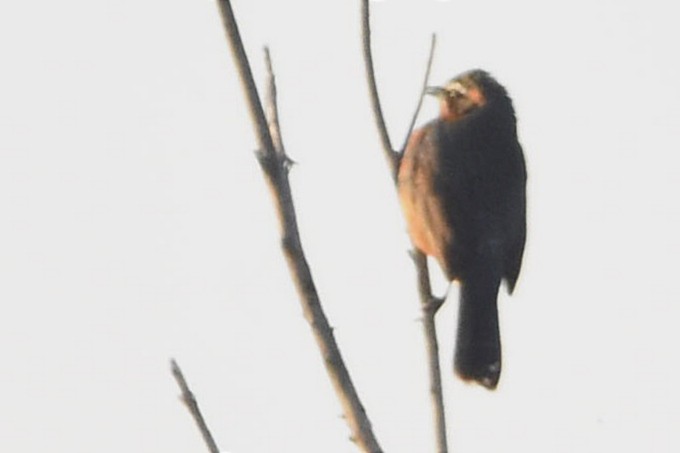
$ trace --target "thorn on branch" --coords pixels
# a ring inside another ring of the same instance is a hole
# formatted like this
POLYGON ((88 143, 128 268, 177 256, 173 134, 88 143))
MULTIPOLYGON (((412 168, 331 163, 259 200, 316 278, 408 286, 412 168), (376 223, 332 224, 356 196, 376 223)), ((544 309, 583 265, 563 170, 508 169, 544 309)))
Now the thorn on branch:
POLYGON ((287 155, 283 154, 283 168, 288 174, 293 167, 294 166, 298 164, 298 163, 287 155))

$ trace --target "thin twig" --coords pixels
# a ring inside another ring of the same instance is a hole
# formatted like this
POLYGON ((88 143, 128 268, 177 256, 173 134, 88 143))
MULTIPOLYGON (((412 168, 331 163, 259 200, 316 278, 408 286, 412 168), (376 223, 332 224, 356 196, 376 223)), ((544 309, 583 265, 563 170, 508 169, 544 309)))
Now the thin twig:
POLYGON ((384 154, 388 164, 392 178, 396 183, 399 157, 393 148, 390 139, 386 126, 378 93, 373 62, 371 49, 370 28, 370 19, 369 0, 362 0, 362 34, 363 52, 367 79, 369 88, 371 103, 384 154))
POLYGON ((431 37, 431 45, 422 86, 417 105, 408 128, 402 147, 400 150, 399 155, 403 155, 413 130, 418 117, 427 88, 436 45, 436 34, 433 33, 431 37))
POLYGON ((277 153, 281 155, 285 155, 280 129, 277 100, 277 92, 275 80, 269 48, 266 46, 264 47, 265 63, 267 72, 269 76, 267 98, 269 101, 266 106, 266 117, 269 131, 273 141, 277 153))
POLYGON ((264 50, 266 70, 269 78, 268 82, 267 99, 268 101, 265 107, 266 116, 268 127, 276 152, 283 163, 286 170, 290 169, 294 162, 287 154, 284 147, 279 120, 277 97, 277 90, 269 48, 265 45, 264 50))
MULTIPOLYGON (((299 234, 293 200, 289 183, 286 160, 277 151, 255 85, 229 0, 218 0, 219 5, 226 33, 248 102, 252 120, 260 146, 258 159, 273 196, 273 200, 279 221, 283 252, 299 295, 304 316, 310 325, 315 339, 322 355, 325 367, 335 391, 343 408, 344 415, 352 434, 352 439, 364 452, 377 453, 382 451, 372 431, 371 426, 343 360, 328 321, 322 309, 309 266, 304 255, 299 234)), ((270 86, 269 111, 276 112, 276 105, 273 72, 268 64, 270 86)), ((278 129, 278 123, 272 116, 269 123, 278 129)))
POLYGON ((220 453, 219 449, 203 417, 196 400, 188 385, 180 368, 176 361, 172 358, 171 363, 171 367, 172 373, 180 388, 182 393, 182 400, 194 419, 205 442, 208 448, 211 453, 220 453))
MULTIPOLYGON (((436 310, 441 306, 442 300, 434 296, 431 290, 426 258, 419 250, 414 250, 412 254, 416 268, 418 283, 418 289, 423 315, 423 324, 427 353, 430 383, 430 391, 435 429, 436 447, 438 453, 444 453, 448 451, 442 387, 435 319, 436 310)), ((369 0, 362 0, 362 36, 365 64, 371 100, 383 148, 383 153, 387 158, 393 180, 396 187, 399 163, 409 139, 420 109, 427 85, 433 58, 436 40, 436 35, 432 36, 429 56, 422 88, 416 110, 415 110, 404 145, 400 153, 395 153, 391 146, 384 120, 377 91, 371 51, 369 9, 369 0)))

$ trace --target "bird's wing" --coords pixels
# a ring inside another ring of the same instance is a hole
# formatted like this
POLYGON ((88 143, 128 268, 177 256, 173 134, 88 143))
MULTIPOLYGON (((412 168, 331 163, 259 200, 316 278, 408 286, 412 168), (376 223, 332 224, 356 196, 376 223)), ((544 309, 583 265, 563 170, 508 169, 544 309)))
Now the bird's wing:
POLYGON ((512 168, 510 180, 512 189, 508 191, 506 218, 505 255, 504 271, 503 275, 508 285, 508 292, 512 293, 519 275, 522 262, 526 236, 526 181, 527 177, 525 164, 521 146, 517 142, 513 153, 514 160, 511 164, 512 168))
POLYGON ((450 274, 445 258, 446 251, 453 238, 454 233, 446 212, 446 203, 435 189, 437 173, 438 158, 433 128, 429 125, 416 131, 410 139, 400 165, 399 178, 399 195, 411 239, 415 246, 424 253, 434 257, 440 262, 446 273, 450 274))

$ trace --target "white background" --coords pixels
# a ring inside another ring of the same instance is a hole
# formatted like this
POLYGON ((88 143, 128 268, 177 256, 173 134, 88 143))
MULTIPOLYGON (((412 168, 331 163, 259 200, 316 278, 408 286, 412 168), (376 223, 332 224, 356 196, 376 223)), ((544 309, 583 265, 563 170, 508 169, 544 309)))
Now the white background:
MULTIPOLYGON (((355 452, 278 249, 278 232, 266 187, 252 152, 256 145, 215 2, 208 0, 4 2, 0 8, 0 452, 175 452, 206 451, 169 372, 169 357, 177 357, 224 452, 355 452)), ((497 392, 460 383, 451 372, 456 291, 438 316, 451 444, 456 452, 595 452, 616 451, 675 452, 680 448, 677 331, 680 303, 677 284, 680 218, 677 195, 680 107, 677 16, 668 2, 603 1, 543 2, 387 0, 372 3, 375 65, 394 146, 400 145, 418 95, 431 32, 440 39, 431 81, 438 84, 473 66, 490 70, 513 95, 529 171, 529 240, 516 296, 500 296, 505 369, 497 392)), ((405 229, 382 157, 368 101, 360 44, 359 1, 294 1, 238 0, 235 9, 258 82, 264 81, 261 46, 270 44, 280 93, 281 119, 287 150, 298 163, 291 174, 305 248, 328 315, 383 448, 390 452, 433 451, 417 296, 405 229)), ((423 108, 421 123, 437 112, 431 100, 423 108)))

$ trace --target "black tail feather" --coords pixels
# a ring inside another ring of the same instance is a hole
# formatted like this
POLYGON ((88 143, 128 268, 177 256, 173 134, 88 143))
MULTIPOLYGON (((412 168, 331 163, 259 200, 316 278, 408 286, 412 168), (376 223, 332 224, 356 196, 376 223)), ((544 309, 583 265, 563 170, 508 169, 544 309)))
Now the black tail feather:
POLYGON ((501 348, 497 302, 497 297, 500 279, 492 275, 478 275, 469 276, 461 282, 458 327, 454 365, 456 373, 464 380, 474 381, 491 390, 495 389, 499 381, 501 369, 501 348))

